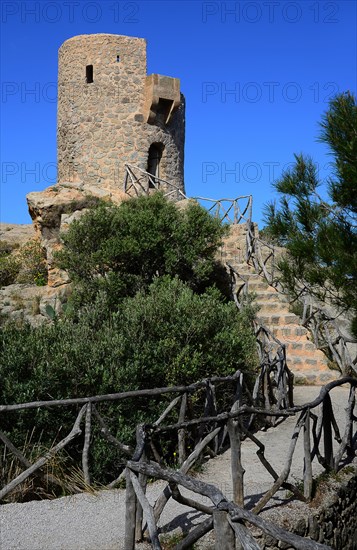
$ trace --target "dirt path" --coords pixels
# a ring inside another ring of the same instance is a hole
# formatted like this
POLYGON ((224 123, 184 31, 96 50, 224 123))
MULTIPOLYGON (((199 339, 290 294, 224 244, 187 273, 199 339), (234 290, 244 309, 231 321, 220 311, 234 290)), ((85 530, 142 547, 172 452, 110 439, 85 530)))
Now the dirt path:
MULTIPOLYGON (((49 501, 37 501, 21 504, 11 504, 0 506, 0 550, 124 550, 123 542, 125 509, 125 490, 116 490, 101 492, 95 495, 82 494, 49 501)), ((245 469, 245 484, 246 504, 250 508, 271 485, 272 479, 260 462, 256 454, 256 446, 250 441, 245 441, 242 448, 242 462, 245 469)), ((296 418, 291 417, 275 428, 258 432, 257 436, 266 448, 266 456, 278 473, 285 464, 287 449, 289 445, 296 418)), ((179 533, 195 523, 202 521, 202 515, 190 509, 170 500, 161 518, 161 525, 170 537, 174 531, 179 533)), ((230 450, 222 455, 208 462, 198 477, 203 480, 217 485, 228 498, 232 497, 230 466, 230 450)), ((343 426, 348 392, 347 388, 335 388, 332 393, 332 399, 339 426, 343 426)), ((319 393, 319 387, 303 386, 296 386, 294 396, 295 404, 302 404, 313 400, 319 393)), ((291 480, 302 479, 303 453, 302 442, 299 437, 292 466, 291 480)), ((148 486, 148 498, 153 503, 165 486, 164 482, 158 482, 148 486)), ((268 506, 276 504, 283 494, 279 493, 268 506)), ((322 470, 316 463, 312 473, 316 475, 322 470)), ((209 538, 200 548, 210 549, 209 538)), ((137 545, 138 550, 149 547, 143 545, 137 545)))

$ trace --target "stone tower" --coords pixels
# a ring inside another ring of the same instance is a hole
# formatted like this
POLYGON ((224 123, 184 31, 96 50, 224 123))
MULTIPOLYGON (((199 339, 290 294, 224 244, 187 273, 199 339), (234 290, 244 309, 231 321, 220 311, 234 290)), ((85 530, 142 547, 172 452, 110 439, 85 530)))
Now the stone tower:
POLYGON ((64 42, 59 51, 57 140, 58 154, 58 184, 80 182, 111 189, 123 189, 125 174, 125 164, 133 165, 173 184, 184 192, 184 99, 180 92, 180 79, 154 74, 147 77, 146 62, 146 43, 145 39, 109 34, 78 35, 64 42))

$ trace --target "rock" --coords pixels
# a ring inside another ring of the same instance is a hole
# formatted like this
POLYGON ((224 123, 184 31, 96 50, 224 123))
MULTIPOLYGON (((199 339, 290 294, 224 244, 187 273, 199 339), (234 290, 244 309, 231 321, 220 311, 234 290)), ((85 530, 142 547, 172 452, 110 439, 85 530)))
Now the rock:
POLYGON ((15 248, 22 245, 31 239, 35 236, 35 232, 33 224, 16 224, 4 223, 0 222, 0 241, 3 243, 8 243, 10 248, 15 248))
POLYGON ((37 326, 51 320, 46 309, 47 303, 51 306, 57 314, 61 313, 63 304, 67 302, 71 289, 70 285, 63 285, 58 288, 52 288, 48 286, 41 287, 30 284, 13 284, 0 289, 0 314, 12 320, 23 320, 27 321, 33 326, 37 326))
POLYGON ((32 192, 27 195, 28 206, 35 230, 40 237, 46 252, 48 268, 48 285, 55 288, 69 282, 68 275, 56 266, 54 260, 54 252, 61 247, 60 234, 67 230, 72 221, 80 218, 90 207, 95 205, 100 200, 119 204, 131 197, 118 189, 110 189, 81 182, 71 182, 56 185, 39 192, 32 192))

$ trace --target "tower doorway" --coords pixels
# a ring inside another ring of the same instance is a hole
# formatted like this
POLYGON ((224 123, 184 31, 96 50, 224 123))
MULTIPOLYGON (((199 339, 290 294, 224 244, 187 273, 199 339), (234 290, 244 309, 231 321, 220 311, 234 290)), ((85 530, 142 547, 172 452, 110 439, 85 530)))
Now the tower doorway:
POLYGON ((164 148, 164 145, 160 143, 152 143, 149 148, 148 157, 147 172, 153 176, 153 178, 149 178, 149 188, 158 188, 159 184, 158 178, 160 178, 160 166, 164 148))

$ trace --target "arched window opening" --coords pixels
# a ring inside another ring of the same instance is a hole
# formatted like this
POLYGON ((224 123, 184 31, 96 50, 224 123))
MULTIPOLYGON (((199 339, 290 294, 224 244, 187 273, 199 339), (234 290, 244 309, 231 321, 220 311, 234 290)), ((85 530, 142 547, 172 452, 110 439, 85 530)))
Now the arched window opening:
POLYGON ((93 65, 87 65, 86 68, 86 83, 93 83, 93 65))
POLYGON ((160 165, 163 153, 164 148, 163 144, 159 143, 154 143, 150 145, 148 155, 148 159, 147 172, 153 176, 149 178, 149 188, 158 188, 159 184, 158 178, 160 178, 160 165))

